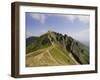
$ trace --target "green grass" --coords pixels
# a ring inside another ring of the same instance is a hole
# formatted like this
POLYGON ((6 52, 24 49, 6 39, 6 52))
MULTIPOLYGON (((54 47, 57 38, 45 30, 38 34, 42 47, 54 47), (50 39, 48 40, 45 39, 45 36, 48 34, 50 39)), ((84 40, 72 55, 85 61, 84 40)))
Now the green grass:
POLYGON ((59 34, 59 35, 55 33, 49 32, 46 34, 44 34, 39 37, 38 38, 34 43, 32 43, 26 47, 26 65, 27 67, 46 66, 54 66, 69 65, 81 64, 81 63, 83 64, 87 64, 89 61, 89 51, 87 47, 86 47, 82 44, 78 42, 77 41, 77 45, 74 39, 74 43, 72 46, 72 43, 73 43, 71 38, 68 38, 67 42, 65 39, 64 41, 63 35, 59 34), (71 47, 71 45, 73 49, 69 48, 71 47), (79 64, 78 59, 80 62, 79 64), (73 52, 71 51, 72 49, 73 51, 73 52))
POLYGON ((60 46, 54 45, 56 46, 51 46, 47 48, 41 50, 40 48, 39 50, 32 52, 34 53, 27 54, 26 59, 26 66, 29 67, 44 66, 53 66, 68 65, 72 65, 76 63, 69 57, 68 53, 64 53, 64 49, 63 51, 60 46))
POLYGON ((78 57, 82 65, 83 64, 88 64, 89 62, 89 49, 82 44, 80 43, 77 44, 79 45, 75 45, 75 42, 73 46, 73 51, 77 57, 78 57))
POLYGON ((54 57, 59 64, 66 64, 64 65, 69 64, 75 64, 73 60, 69 57, 68 53, 64 53, 64 51, 59 47, 57 46, 53 48, 50 52, 53 57, 54 57))
MULTIPOLYGON (((26 56, 26 65, 27 67, 36 67, 36 66, 52 66, 53 65, 60 65, 51 57, 50 54, 47 52, 48 48, 44 50, 43 51, 41 49, 34 52, 33 54, 30 55, 30 56, 26 56), (34 55, 34 54, 38 54, 38 55, 34 55), (41 52, 42 51, 42 52, 41 52)), ((27 54, 28 55, 28 54, 27 54)))

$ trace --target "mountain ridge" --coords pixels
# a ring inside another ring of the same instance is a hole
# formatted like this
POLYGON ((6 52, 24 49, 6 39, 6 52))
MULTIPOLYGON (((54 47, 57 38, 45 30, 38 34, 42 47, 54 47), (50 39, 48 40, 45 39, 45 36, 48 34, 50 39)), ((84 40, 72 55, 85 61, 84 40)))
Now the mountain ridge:
MULTIPOLYGON (((40 59, 42 60, 40 62, 37 58, 36 60, 37 60, 37 63, 34 62, 31 62, 31 59, 28 58, 26 58, 26 65, 29 66, 31 65, 30 64, 34 63, 34 64, 30 66, 44 66, 50 65, 48 66, 53 65, 70 64, 70 65, 78 63, 76 64, 89 64, 89 51, 86 47, 86 46, 72 38, 73 37, 69 36, 66 34, 63 35, 63 34, 52 31, 48 31, 48 32, 41 35, 36 39, 36 41, 31 44, 27 45, 26 48, 26 52, 27 54, 25 55, 28 55, 33 52, 37 51, 36 53, 32 54, 33 55, 37 54, 38 57, 39 55, 39 57, 44 54, 45 55, 49 55, 45 57, 42 56, 40 59), (46 58, 47 59, 46 57, 50 58, 48 60, 49 61, 47 64, 44 59, 46 58), (55 61, 55 64, 51 64, 51 62, 54 63, 54 61, 55 58, 56 61, 57 59, 57 62, 55 61), (54 58, 53 60, 53 58, 52 57, 52 61, 50 55, 52 54, 54 58), (43 60, 45 63, 45 64, 40 63, 43 60), (42 51, 44 52, 38 50, 42 50, 40 49, 46 49, 44 50, 42 51), (50 49, 48 48, 52 47, 52 49, 50 49), (41 64, 36 64, 39 63, 41 64), (57 63, 58 61, 59 63, 57 63), (48 54, 45 54, 46 53, 48 54)), ((37 56, 35 56, 32 58, 33 59, 37 56)), ((26 39, 26 43, 27 41, 29 39, 26 39)))

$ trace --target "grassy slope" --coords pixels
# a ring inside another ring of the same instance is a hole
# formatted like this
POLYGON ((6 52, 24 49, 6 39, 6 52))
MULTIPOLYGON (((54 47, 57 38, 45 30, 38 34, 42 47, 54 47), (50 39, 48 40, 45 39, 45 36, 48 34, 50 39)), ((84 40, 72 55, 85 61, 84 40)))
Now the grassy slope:
MULTIPOLYGON (((52 33, 48 32, 49 34, 50 35, 46 34, 45 34, 41 36, 38 38, 37 42, 35 42, 35 43, 28 46, 26 52, 27 50, 26 59, 26 66, 28 67, 43 66, 50 66, 65 65, 69 65, 78 64, 78 62, 77 62, 75 57, 72 55, 71 54, 67 49, 65 50, 63 45, 65 44, 63 40, 62 39, 62 43, 59 42, 56 38, 56 37, 55 33, 52 33)), ((89 58, 88 56, 87 58, 88 54, 87 55, 88 51, 84 46, 80 44, 81 45, 76 46, 78 45, 73 46, 74 49, 77 56, 79 56, 80 61, 85 64, 86 63, 87 63, 89 58), (81 53, 81 57, 80 58, 79 53, 81 53), (82 52, 81 48, 82 50, 83 48, 84 52, 82 52)))
POLYGON ((30 44, 31 45, 26 46, 26 52, 27 54, 31 52, 35 51, 39 49, 48 48, 46 47, 50 46, 50 44, 49 40, 47 36, 49 35, 45 34, 43 35, 38 38, 37 39, 35 42, 30 44))
POLYGON ((26 60, 26 65, 27 67, 42 66, 53 66, 62 65, 66 65, 75 64, 75 62, 70 58, 68 54, 64 53, 64 51, 59 47, 61 46, 56 45, 55 46, 51 46, 47 48, 38 50, 32 53, 32 52, 28 54, 27 53, 26 60))
POLYGON ((82 64, 85 64, 89 63, 89 53, 87 48, 85 47, 83 47, 85 46, 80 43, 77 47, 76 45, 73 46, 76 51, 74 52, 78 54, 76 55, 78 55, 80 60, 82 64), (82 52, 82 50, 83 50, 83 51, 82 52), (80 55, 80 56, 79 57, 79 55, 80 55))

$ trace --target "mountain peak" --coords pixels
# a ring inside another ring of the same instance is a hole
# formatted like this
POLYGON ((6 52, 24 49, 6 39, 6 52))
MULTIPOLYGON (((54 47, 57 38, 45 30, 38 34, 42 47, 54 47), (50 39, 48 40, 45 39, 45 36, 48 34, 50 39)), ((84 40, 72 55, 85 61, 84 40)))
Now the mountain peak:
POLYGON ((57 33, 55 32, 50 30, 49 29, 47 33, 57 33))
POLYGON ((48 30, 48 34, 49 32, 53 32, 54 31, 48 30))
POLYGON ((36 62, 35 62, 31 65, 31 62, 29 58, 28 60, 27 58, 27 66, 41 66, 41 65, 45 66, 44 65, 46 66, 51 65, 56 65, 56 64, 58 65, 65 64, 63 65, 68 64, 89 64, 89 48, 88 48, 84 45, 82 44, 78 41, 77 41, 73 38, 69 36, 66 35, 68 34, 62 34, 58 32, 50 31, 49 29, 49 31, 36 38, 37 37, 34 37, 26 39, 26 51, 27 55, 31 53, 31 52, 35 52, 34 53, 31 57, 33 58, 30 58, 34 60, 31 61, 38 61, 36 62), (34 56, 37 56, 35 55, 41 56, 42 53, 43 56, 36 59, 34 56), (42 61, 46 63, 44 63, 40 62, 42 61), (37 64, 40 63, 42 64, 37 64), (51 58, 53 57, 53 59, 51 58), (51 56, 52 54, 52 57, 51 56), (28 61, 29 60, 29 63, 28 61))

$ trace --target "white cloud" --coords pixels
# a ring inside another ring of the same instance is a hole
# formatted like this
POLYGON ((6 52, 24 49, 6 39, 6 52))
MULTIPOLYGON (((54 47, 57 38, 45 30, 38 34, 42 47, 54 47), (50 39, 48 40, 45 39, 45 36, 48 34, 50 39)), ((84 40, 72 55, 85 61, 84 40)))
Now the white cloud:
POLYGON ((47 30, 43 29, 39 30, 36 30, 32 32, 26 32, 26 38, 28 38, 34 36, 39 36, 47 32, 47 30))
POLYGON ((43 24, 45 23, 45 20, 46 18, 44 14, 40 14, 30 13, 30 16, 35 19, 39 21, 43 24))
POLYGON ((65 17, 71 21, 71 22, 75 22, 74 21, 76 18, 76 16, 74 15, 66 15, 65 17))
POLYGON ((72 22, 73 22, 77 19, 81 22, 85 23, 85 24, 89 23, 89 16, 81 15, 64 15, 64 17, 66 17, 68 19, 72 22))
MULTIPOLYGON (((70 14, 72 15, 59 15, 66 18, 70 20, 72 23, 77 19, 81 22, 86 24, 89 23, 89 19, 90 19, 88 15, 76 15, 70 14)), ((39 21, 43 24, 44 24, 46 20, 46 16, 45 14, 41 14, 35 13, 37 14, 33 13, 30 13, 30 16, 35 19, 39 21)), ((46 15, 50 16, 49 14, 46 15)), ((54 15, 54 14, 53 13, 53 15, 54 15)), ((57 15, 56 14, 56 16, 57 16, 57 15)))
POLYGON ((90 20, 89 16, 77 16, 80 21, 85 23, 89 23, 89 18, 90 20))
POLYGON ((26 38, 28 38, 34 35, 32 34, 34 33, 29 32, 26 32, 26 38))

